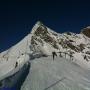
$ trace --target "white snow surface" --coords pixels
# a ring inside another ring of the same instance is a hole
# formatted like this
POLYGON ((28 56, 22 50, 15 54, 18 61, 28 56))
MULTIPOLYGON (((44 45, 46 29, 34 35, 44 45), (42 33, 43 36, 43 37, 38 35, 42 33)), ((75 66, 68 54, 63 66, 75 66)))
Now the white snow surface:
POLYGON ((73 62, 70 61, 70 60, 58 57, 57 56, 53 62, 52 56, 48 56, 50 57, 44 57, 37 59, 31 61, 31 66, 30 71, 22 87, 21 86, 21 90, 90 90, 90 71, 86 70, 82 68, 78 65, 73 62))
POLYGON ((19 71, 19 69, 23 67, 23 65, 29 61, 29 59, 30 59, 28 54, 26 54, 30 52, 29 49, 30 51, 29 46, 29 42, 27 46, 27 43, 29 39, 28 39, 30 35, 29 35, 27 36, 20 42, 6 51, 5 51, 0 54, 0 80, 4 79, 5 78, 14 74, 19 71), (16 69, 15 66, 16 62, 18 62, 18 66, 16 69))

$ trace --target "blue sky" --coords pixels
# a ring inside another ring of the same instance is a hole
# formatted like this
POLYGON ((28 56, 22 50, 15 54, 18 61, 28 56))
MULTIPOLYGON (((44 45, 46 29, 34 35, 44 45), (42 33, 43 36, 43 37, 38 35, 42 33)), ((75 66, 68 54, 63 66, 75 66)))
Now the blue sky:
POLYGON ((34 24, 39 20, 43 22, 46 25, 57 32, 61 32, 60 33, 68 31, 79 33, 81 29, 89 25, 90 25, 90 1, 88 0, 54 0, 31 0, 27 1, 26 0, 22 1, 14 1, 8 2, 10 1, 5 2, 1 2, 0 5, 0 52, 7 49, 8 48, 20 41, 23 37, 29 33, 34 24))

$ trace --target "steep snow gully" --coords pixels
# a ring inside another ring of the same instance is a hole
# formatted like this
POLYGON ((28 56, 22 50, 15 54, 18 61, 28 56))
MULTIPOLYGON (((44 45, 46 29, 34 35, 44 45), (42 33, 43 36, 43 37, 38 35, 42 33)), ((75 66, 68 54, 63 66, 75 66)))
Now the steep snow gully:
MULTIPOLYGON (((42 22, 37 22, 32 29, 31 33, 29 34, 23 39, 20 42, 13 46, 9 49, 1 53, 0 54, 0 90, 90 90, 90 38, 88 37, 82 32, 80 34, 76 34, 71 32, 66 32, 61 34, 55 32, 46 26, 41 23, 42 22), (57 58, 56 56, 54 60, 53 61, 52 52, 56 52, 57 54, 57 58)), ((85 31, 86 34, 87 31, 85 31)))

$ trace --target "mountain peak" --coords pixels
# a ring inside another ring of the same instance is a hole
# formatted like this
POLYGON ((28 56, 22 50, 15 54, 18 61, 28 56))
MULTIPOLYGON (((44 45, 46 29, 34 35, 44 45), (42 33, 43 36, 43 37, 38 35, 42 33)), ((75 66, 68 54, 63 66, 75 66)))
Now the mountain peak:
POLYGON ((43 25, 43 23, 41 21, 37 21, 36 24, 39 25, 43 25))
POLYGON ((41 21, 37 21, 33 27, 31 31, 32 34, 34 34, 36 30, 40 27, 44 27, 44 25, 41 21))

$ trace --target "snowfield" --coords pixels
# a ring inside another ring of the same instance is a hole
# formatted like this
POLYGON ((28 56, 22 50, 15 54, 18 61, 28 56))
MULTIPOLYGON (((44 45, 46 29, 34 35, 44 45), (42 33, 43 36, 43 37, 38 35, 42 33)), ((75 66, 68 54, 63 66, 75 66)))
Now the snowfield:
POLYGON ((82 68, 78 65, 73 62, 72 62, 69 60, 64 59, 59 57, 55 58, 54 62, 51 56, 48 57, 44 57, 37 59, 31 61, 31 66, 30 71, 22 87, 21 86, 21 90, 90 90, 90 71, 88 70, 86 70, 82 68))
POLYGON ((19 71, 24 65, 24 64, 28 62, 29 58, 29 56, 25 55, 21 56, 21 57, 17 59, 14 61, 15 60, 4 61, 0 63, 0 80, 2 80, 7 77, 12 75, 19 71), (18 61, 18 67, 16 69, 15 66, 16 60, 18 61))

